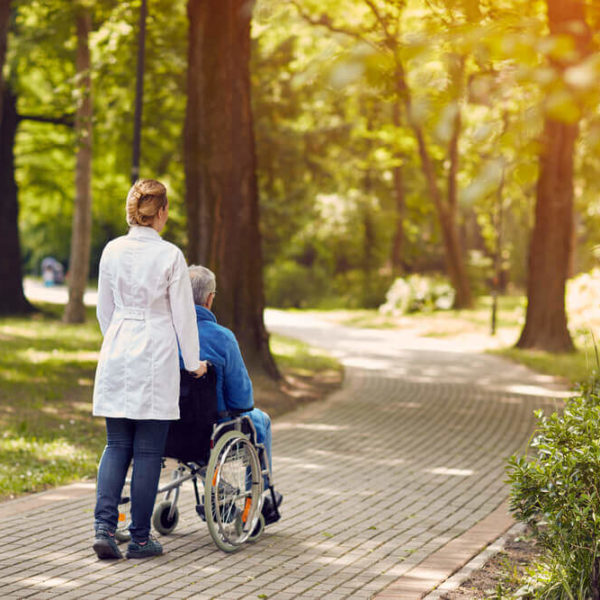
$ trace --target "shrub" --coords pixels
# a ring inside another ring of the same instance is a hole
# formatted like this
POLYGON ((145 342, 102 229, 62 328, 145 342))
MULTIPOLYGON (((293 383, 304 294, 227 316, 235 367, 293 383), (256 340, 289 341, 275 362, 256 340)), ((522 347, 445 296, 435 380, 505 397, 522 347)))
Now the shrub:
POLYGON ((536 412, 538 426, 531 443, 532 457, 514 456, 509 460, 509 480, 511 484, 511 509, 517 518, 531 526, 537 539, 545 551, 543 560, 534 571, 529 589, 533 597, 547 599, 600 598, 600 377, 594 375, 567 404, 561 414, 555 412, 547 417, 540 411, 536 412))
POLYGON ((352 309, 363 308, 376 308, 380 306, 385 299, 387 291, 390 285, 390 277, 381 274, 377 272, 372 272, 366 273, 362 270, 354 269, 341 274, 336 275, 333 280, 333 292, 335 296, 337 306, 341 306, 352 309))
POLYGON ((324 285, 323 278, 319 276, 316 269, 311 269, 292 260, 283 260, 267 267, 265 278, 265 292, 267 304, 272 307, 287 308, 304 308, 312 304, 319 295, 319 291, 324 285))
POLYGON ((451 309, 454 303, 455 293, 449 282, 443 278, 438 276, 433 277, 414 274, 404 278, 396 279, 386 294, 386 302, 380 306, 379 311, 384 314, 399 315, 415 312, 451 309))

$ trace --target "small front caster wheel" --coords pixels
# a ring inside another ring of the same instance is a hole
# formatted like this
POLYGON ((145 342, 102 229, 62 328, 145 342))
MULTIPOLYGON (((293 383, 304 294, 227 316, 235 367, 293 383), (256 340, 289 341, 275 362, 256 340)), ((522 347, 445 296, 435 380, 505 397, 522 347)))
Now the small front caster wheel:
POLYGON ((120 543, 129 542, 131 539, 131 535, 128 530, 129 529, 123 528, 118 528, 115 532, 115 538, 118 543, 120 543))
POLYGON ((156 507, 153 513, 152 520, 152 525, 156 531, 163 535, 168 535, 173 531, 178 523, 179 517, 179 512, 176 506, 174 507, 170 516, 172 504, 171 500, 162 500, 156 507))

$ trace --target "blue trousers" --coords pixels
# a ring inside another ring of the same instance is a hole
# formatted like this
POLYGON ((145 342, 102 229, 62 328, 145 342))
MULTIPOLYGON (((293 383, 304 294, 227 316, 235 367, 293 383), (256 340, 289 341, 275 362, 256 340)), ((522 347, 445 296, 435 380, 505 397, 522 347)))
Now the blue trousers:
POLYGON ((247 413, 250 417, 255 427, 257 435, 257 442, 264 444, 269 462, 269 466, 272 474, 272 444, 271 421, 269 415, 263 411, 257 408, 255 408, 247 413))
POLYGON ((106 418, 107 443, 100 461, 97 479, 97 496, 94 517, 94 530, 103 529, 113 533, 118 526, 118 507, 127 472, 133 458, 133 465, 130 490, 131 504, 131 524, 129 528, 133 542, 145 542, 149 537, 151 517, 155 501, 161 469, 161 459, 163 455, 170 421, 156 420, 135 420, 120 418, 106 418))

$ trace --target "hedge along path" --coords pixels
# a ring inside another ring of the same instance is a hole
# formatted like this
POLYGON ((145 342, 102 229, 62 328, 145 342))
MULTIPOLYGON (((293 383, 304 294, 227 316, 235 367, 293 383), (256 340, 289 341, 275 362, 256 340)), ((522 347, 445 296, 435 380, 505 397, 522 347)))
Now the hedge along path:
MULTIPOLYGON (((264 538, 231 556, 216 550, 205 526, 196 515, 191 490, 182 490, 180 523, 171 536, 161 538, 166 555, 147 561, 98 562, 91 551, 93 493, 51 502, 35 509, 9 513, 0 505, 0 528, 11 533, 11 544, 0 550, 0 585, 4 598, 88 597, 93 598, 123 598, 141 594, 151 598, 377 598, 416 598, 433 587, 444 574, 468 560, 461 547, 440 554, 501 506, 507 495, 504 466, 508 454, 525 448, 534 424, 533 409, 558 407, 566 393, 550 379, 492 356, 483 355, 444 341, 416 338, 410 332, 359 330, 308 320, 306 316, 268 312, 267 326, 284 335, 296 336, 329 350, 343 362, 347 371, 344 386, 323 403, 311 405, 274 421, 274 478, 284 497, 282 521, 267 528, 264 538), (412 579, 411 597, 401 584, 412 579)), ((488 531, 492 538, 502 532, 488 531)))

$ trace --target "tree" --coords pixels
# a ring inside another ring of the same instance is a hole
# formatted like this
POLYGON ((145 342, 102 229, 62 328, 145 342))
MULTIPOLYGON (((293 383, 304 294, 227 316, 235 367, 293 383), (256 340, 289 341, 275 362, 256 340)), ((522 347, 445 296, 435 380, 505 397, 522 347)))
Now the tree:
POLYGON ((3 89, 4 85, 3 80, 3 73, 2 73, 5 60, 10 19, 11 9, 11 0, 0 0, 0 116, 2 113, 2 107, 3 89))
POLYGON ((17 97, 10 87, 3 82, 2 73, 6 52, 10 13, 10 0, 0 0, 0 215, 0 279, 3 289, 0 298, 0 314, 15 314, 31 312, 33 308, 26 299, 23 291, 22 278, 21 255, 18 226, 18 210, 17 187, 14 175, 14 142, 18 126, 17 97))
MULTIPOLYGON (((567 326, 565 307, 565 288, 573 245, 573 187, 575 143, 578 137, 580 114, 575 113, 565 114, 553 112, 548 108, 545 118, 544 129, 540 145, 538 182, 536 192, 535 222, 530 247, 527 293, 528 301, 525 326, 517 343, 518 348, 535 348, 553 352, 573 351, 573 345, 567 326)), ((568 51, 551 58, 551 63, 557 74, 558 82, 562 81, 566 70, 582 61, 591 51, 591 34, 585 18, 585 5, 583 0, 547 0, 549 30, 552 37, 570 40, 568 51)))
POLYGON ((0 315, 18 314, 30 312, 34 309, 24 296, 22 281, 21 252, 20 248, 18 224, 18 189, 15 179, 14 160, 14 142, 18 127, 19 119, 17 113, 17 96, 8 85, 4 85, 2 108, 2 118, 0 124, 0 213, 2 217, 0 221, 0 281, 2 281, 2 294, 0 294, 0 315))
MULTIPOLYGON (((446 50, 446 60, 448 64, 448 91, 449 101, 446 112, 450 124, 446 144, 444 161, 437 161, 422 120, 416 115, 414 93, 410 86, 405 46, 401 42, 405 3, 388 0, 362 0, 368 11, 363 18, 369 20, 360 28, 342 23, 334 22, 329 14, 323 13, 317 18, 306 12, 299 2, 293 2, 306 20, 312 24, 322 26, 335 33, 342 33, 374 47, 377 52, 383 55, 392 98, 392 122, 398 130, 404 117, 416 140, 418 154, 428 194, 436 209, 443 239, 447 272, 456 292, 455 304, 458 309, 472 306, 472 296, 458 226, 458 189, 457 178, 459 166, 458 145, 462 127, 462 121, 460 104, 463 99, 466 58, 450 48, 446 50), (441 189, 439 171, 446 170, 446 190, 441 189), (447 169, 440 168, 439 162, 449 163, 447 169)), ((398 271, 401 261, 399 257, 403 244, 402 223, 404 219, 405 199, 402 165, 402 156, 397 154, 393 174, 397 226, 393 241, 391 256, 394 270, 398 271)))
POLYGON ((186 184, 186 202, 188 213, 188 256, 191 261, 201 263, 215 271, 220 291, 217 312, 220 321, 235 331, 250 368, 263 370, 274 378, 279 375, 269 350, 268 337, 263 320, 264 297, 254 134, 250 98, 250 31, 253 3, 246 0, 188 0, 189 34, 188 67, 188 94, 184 141, 186 184))
POLYGON ((77 106, 75 124, 75 132, 77 141, 75 181, 75 196, 72 226, 68 284, 69 290, 69 299, 63 316, 64 322, 77 323, 85 322, 85 309, 83 298, 88 278, 89 270, 92 214, 91 200, 92 150, 92 103, 90 50, 88 40, 91 27, 91 16, 88 10, 82 7, 76 7, 77 50, 76 54, 77 106))

